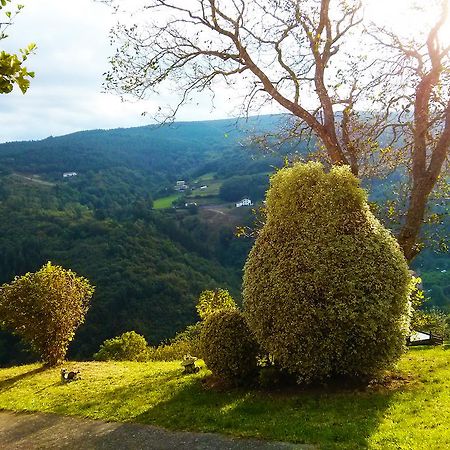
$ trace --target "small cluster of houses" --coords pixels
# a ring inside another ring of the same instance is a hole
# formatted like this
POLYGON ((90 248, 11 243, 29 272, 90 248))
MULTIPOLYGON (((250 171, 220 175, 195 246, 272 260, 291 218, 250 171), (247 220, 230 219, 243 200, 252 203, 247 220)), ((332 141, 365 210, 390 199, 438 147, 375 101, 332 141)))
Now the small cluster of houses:
MULTIPOLYGON (((189 187, 185 180, 177 180, 173 190, 180 192, 184 192, 190 189, 193 190, 197 188, 199 187, 194 187, 189 187)), ((244 198, 238 202, 235 203, 235 207, 237 208, 249 206, 253 206, 253 202, 248 198, 244 198)), ((205 190, 209 187, 206 185, 202 185, 198 188, 201 190, 205 190)), ((185 206, 189 206, 193 205, 197 206, 197 204, 195 203, 186 203, 185 206)))
MULTIPOLYGON (((181 192, 183 192, 189 189, 189 185, 183 180, 179 180, 176 183, 175 187, 174 185, 174 190, 181 192)), ((208 186, 207 185, 203 185, 199 187, 200 190, 204 190, 208 188, 208 186)), ((191 190, 195 190, 196 188, 194 185, 192 188, 191 186, 191 190)))
POLYGON ((177 180, 175 187, 174 185, 174 190, 182 192, 183 192, 190 188, 189 187, 184 180, 179 180, 178 182, 177 180))
POLYGON ((62 174, 62 177, 65 178, 69 178, 74 177, 78 175, 76 172, 66 172, 62 174))

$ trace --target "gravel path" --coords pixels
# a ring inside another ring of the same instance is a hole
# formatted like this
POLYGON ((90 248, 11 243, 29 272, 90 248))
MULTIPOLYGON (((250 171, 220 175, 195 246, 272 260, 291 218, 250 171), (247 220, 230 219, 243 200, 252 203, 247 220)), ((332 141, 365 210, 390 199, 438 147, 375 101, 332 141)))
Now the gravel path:
POLYGON ((274 442, 269 442, 252 439, 243 439, 233 438, 211 433, 179 432, 174 432, 153 426, 147 425, 116 423, 39 413, 15 413, 7 411, 0 411, 0 449, 5 450, 64 449, 88 450, 92 449, 117 450, 122 449, 139 450, 144 449, 167 450, 179 449, 212 450, 224 449, 229 450, 313 450, 313 446, 274 442))

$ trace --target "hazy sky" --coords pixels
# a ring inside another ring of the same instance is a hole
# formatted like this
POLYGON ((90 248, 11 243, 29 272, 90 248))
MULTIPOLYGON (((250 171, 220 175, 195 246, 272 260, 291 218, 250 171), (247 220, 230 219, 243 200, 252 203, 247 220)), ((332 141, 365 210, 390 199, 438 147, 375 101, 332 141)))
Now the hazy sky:
MULTIPOLYGON (((33 41, 37 43, 39 49, 28 61, 27 67, 37 73, 28 92, 24 95, 16 88, 13 93, 0 96, 0 142, 15 140, 44 138, 50 135, 54 136, 85 129, 125 127, 149 124, 151 118, 141 116, 142 111, 155 110, 154 105, 164 100, 156 98, 149 102, 122 103, 116 95, 102 93, 103 74, 108 68, 107 58, 111 53, 108 34, 111 27, 117 20, 108 7, 90 0, 78 0, 74 2, 63 0, 21 0, 25 7, 8 32, 9 38, 1 42, 2 49, 15 51, 33 41)), ((195 107, 185 107, 177 117, 181 120, 193 120, 223 118, 232 113, 232 109, 223 96, 216 99, 216 108, 212 109, 208 100, 199 98, 195 107)))
MULTIPOLYGON (((29 91, 23 96, 17 88, 12 94, 0 95, 0 142, 27 139, 39 139, 85 129, 125 127, 149 124, 151 119, 140 115, 144 111, 152 111, 164 102, 164 98, 153 97, 147 102, 122 103, 116 95, 102 93, 103 73, 108 70, 107 58, 112 52, 109 43, 109 30, 118 19, 107 6, 88 0, 69 1, 65 0, 20 0, 26 6, 9 31, 9 38, 1 42, 2 49, 13 52, 33 41, 38 45, 37 53, 29 59, 27 67, 37 73, 29 91)), ((208 97, 197 96, 195 105, 184 107, 177 116, 177 120, 197 120, 230 117, 235 113, 240 99, 218 87, 216 91, 215 108, 211 107, 208 97)), ((402 19, 401 6, 411 0, 366 0, 371 6, 368 13, 377 19, 391 21, 397 31, 403 27, 414 30, 424 16, 419 16, 416 23, 402 19)), ((125 0, 127 5, 138 0, 125 0)))

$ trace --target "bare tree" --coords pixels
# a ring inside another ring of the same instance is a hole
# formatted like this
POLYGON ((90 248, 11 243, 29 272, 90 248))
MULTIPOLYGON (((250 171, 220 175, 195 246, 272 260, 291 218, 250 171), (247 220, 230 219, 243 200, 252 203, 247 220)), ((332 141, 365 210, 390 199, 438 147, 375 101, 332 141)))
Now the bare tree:
POLYGON ((379 41, 382 46, 393 49, 397 57, 395 61, 404 83, 400 85, 399 94, 391 95, 391 104, 393 97, 404 111, 413 111, 412 120, 398 123, 408 150, 411 186, 405 221, 400 231, 398 239, 408 260, 412 259, 420 250, 418 243, 420 229, 424 220, 427 202, 441 174, 449 152, 450 144, 450 45, 443 47, 440 38, 440 33, 448 18, 449 3, 445 0, 440 0, 441 13, 437 21, 427 35, 426 42, 422 44, 414 42, 404 43, 394 34, 381 30, 379 41))
POLYGON ((419 250, 418 241, 428 199, 441 173, 450 145, 450 106, 448 97, 449 49, 442 47, 438 36, 448 16, 447 0, 438 0, 441 10, 440 18, 430 32, 424 45, 403 44, 395 34, 378 28, 364 34, 362 0, 185 0, 149 0, 142 9, 155 19, 152 24, 119 25, 113 32, 114 42, 121 44, 111 61, 111 70, 107 75, 107 87, 123 94, 132 94, 142 98, 152 91, 158 91, 163 84, 175 86, 181 97, 169 115, 173 118, 181 105, 189 101, 195 92, 209 90, 214 94, 214 82, 220 78, 243 93, 243 113, 247 114, 269 101, 278 104, 296 119, 289 134, 296 138, 307 130, 315 136, 332 164, 348 164, 356 176, 373 175, 374 169, 405 163, 411 166, 411 190, 406 217, 398 238, 407 260, 412 260, 419 250), (370 41, 383 49, 381 53, 365 51, 370 41))

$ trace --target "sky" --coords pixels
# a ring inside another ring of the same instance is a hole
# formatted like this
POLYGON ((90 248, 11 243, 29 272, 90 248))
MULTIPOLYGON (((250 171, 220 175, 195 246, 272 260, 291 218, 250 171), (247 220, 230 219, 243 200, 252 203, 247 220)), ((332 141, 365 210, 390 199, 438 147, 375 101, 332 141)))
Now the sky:
MULTIPOLYGON (((152 111, 169 99, 162 97, 154 97, 146 101, 122 102, 117 95, 102 92, 103 73, 108 70, 108 58, 112 53, 109 41, 109 29, 121 18, 113 15, 110 7, 92 0, 79 0, 75 2, 64 0, 20 0, 25 7, 8 32, 9 38, 0 42, 3 50, 14 52, 32 42, 36 42, 38 50, 27 62, 27 67, 37 73, 28 92, 24 95, 16 88, 12 94, 0 95, 0 142, 19 140, 39 139, 87 129, 127 127, 151 124, 150 116, 142 117, 141 112, 152 111)), ((197 96, 195 107, 187 105, 177 114, 177 120, 201 120, 231 117, 236 113, 240 100, 218 86, 216 90, 215 105, 213 109, 208 96, 197 96)), ((410 0, 367 0, 369 4, 368 14, 376 19, 391 21, 393 26, 413 29, 416 24, 399 20, 402 15, 400 7, 410 0), (392 12, 386 15, 388 9, 392 12)), ((138 0, 126 0, 130 3, 138 0)))
MULTIPOLYGON (((35 55, 30 57, 26 65, 29 70, 35 71, 36 75, 28 92, 24 96, 17 88, 10 94, 0 96, 0 142, 19 140, 35 140, 87 129, 127 127, 151 124, 151 117, 142 117, 142 112, 154 110, 156 105, 165 99, 155 98, 150 101, 121 102, 118 95, 102 93, 103 73, 108 70, 108 57, 113 53, 109 43, 109 29, 119 20, 106 5, 97 3, 92 0, 79 0, 72 2, 65 0, 20 0, 25 7, 8 32, 9 37, 1 42, 2 49, 13 52, 35 41, 38 47, 35 55)), ((226 94, 219 92, 216 101, 216 108, 212 108, 208 98, 198 98, 195 108, 185 107, 178 116, 178 120, 201 120, 230 117, 233 109, 225 98, 226 94)))

